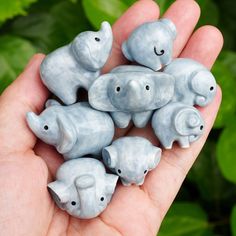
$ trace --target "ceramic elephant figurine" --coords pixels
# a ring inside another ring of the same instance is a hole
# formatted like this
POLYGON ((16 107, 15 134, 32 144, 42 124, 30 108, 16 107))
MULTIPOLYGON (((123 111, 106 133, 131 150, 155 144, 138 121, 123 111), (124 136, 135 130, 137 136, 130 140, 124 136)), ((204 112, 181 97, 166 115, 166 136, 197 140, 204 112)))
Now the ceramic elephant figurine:
POLYGON ((120 176, 123 185, 128 186, 132 184, 141 185, 143 184, 146 174, 157 166, 159 162, 161 157, 161 153, 162 153, 160 148, 156 147, 150 142, 146 139, 141 137, 123 137, 116 140, 109 146, 104 148, 102 152, 103 160, 105 165, 109 168, 115 173, 120 176))
POLYGON ((113 174, 107 174, 104 166, 101 162, 95 159, 85 157, 87 158, 81 158, 68 161, 63 163, 57 171, 56 177, 56 181, 52 182, 48 184, 48 189, 59 208, 66 211, 71 215, 78 218, 84 219, 88 219, 93 218, 97 216, 103 211, 104 211, 110 201, 115 189, 118 178, 118 176, 113 174))
POLYGON ((53 100, 49 100, 46 104, 46 108, 39 116, 32 112, 27 113, 27 123, 37 137, 46 143, 55 146, 58 152, 62 154, 66 160, 76 158, 88 154, 97 155, 101 153, 102 148, 110 144, 114 135, 114 124, 109 114, 91 108, 87 102, 78 103, 68 106, 63 106, 53 100))
POLYGON ((113 38, 110 24, 107 22, 102 22, 100 31, 96 32, 90 31, 80 33, 70 44, 60 48, 47 55, 43 61, 40 68, 41 79, 49 90, 63 101, 63 103, 69 105, 75 103, 77 99, 77 92, 78 88, 83 88, 88 89, 93 81, 100 75, 100 69, 104 66, 109 56, 111 51, 113 38))
POLYGON ((170 64, 165 67, 163 71, 174 76, 176 81, 175 84, 175 93, 172 100, 174 102, 181 102, 188 105, 197 105, 203 107, 209 104, 213 99, 216 93, 216 82, 214 77, 210 71, 206 67, 194 60, 186 58, 180 58, 173 60, 170 64))
POLYGON ((153 111, 154 110, 163 106, 171 100, 174 93, 174 76, 159 72, 135 71, 122 71, 120 72, 114 72, 100 76, 91 86, 88 93, 89 102, 91 106, 98 110, 111 112, 112 117, 116 125, 121 128, 124 128, 128 126, 131 119, 132 119, 135 126, 140 127, 144 127, 147 123, 151 116, 153 111))
POLYGON ((191 106, 180 103, 173 102, 168 104, 155 112, 152 118, 152 126, 155 133, 157 137, 165 149, 171 149, 174 141, 178 141, 179 145, 183 148, 189 148, 190 144, 200 138, 203 133, 204 126, 204 122, 198 110, 191 106))
POLYGON ((129 37, 122 45, 122 51, 124 55, 128 60, 133 61, 150 68, 155 71, 159 70, 164 66, 170 63, 172 59, 173 47, 173 43, 176 37, 177 31, 176 33, 176 28, 173 22, 168 19, 164 18, 157 21, 145 23, 138 27, 133 31, 129 37))

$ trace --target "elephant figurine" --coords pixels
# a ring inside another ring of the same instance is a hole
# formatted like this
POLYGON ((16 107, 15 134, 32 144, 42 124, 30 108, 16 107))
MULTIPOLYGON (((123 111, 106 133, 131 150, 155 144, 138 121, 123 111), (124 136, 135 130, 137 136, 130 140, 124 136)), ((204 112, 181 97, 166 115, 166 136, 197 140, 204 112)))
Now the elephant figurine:
POLYGON ((160 109, 154 112, 152 119, 152 126, 155 133, 157 137, 165 149, 171 149, 174 141, 178 141, 179 145, 183 148, 189 148, 190 144, 200 138, 203 133, 204 126, 204 122, 198 110, 192 106, 187 105, 180 103, 173 102, 168 104, 160 109))
POLYGON ((78 218, 83 219, 88 219, 93 218, 99 215, 107 206, 111 200, 113 193, 114 193, 118 178, 118 176, 113 174, 107 174, 104 166, 101 162, 97 160, 92 158, 86 157, 87 158, 82 158, 70 160, 62 164, 57 171, 56 177, 56 181, 52 182, 48 184, 48 189, 51 195, 60 209, 67 211, 71 215, 78 218))
POLYGON ((117 174, 121 179, 121 181, 124 186, 128 186, 132 184, 143 185, 146 174, 157 166, 160 160, 162 152, 160 148, 156 147, 150 142, 146 139, 141 137, 123 137, 116 140, 109 146, 104 148, 102 152, 103 159, 104 163, 112 172, 117 174))
POLYGON ((133 31, 129 37, 122 45, 122 51, 125 57, 130 61, 134 61, 142 65, 150 68, 155 71, 159 70, 164 66, 170 63, 172 59, 173 47, 173 43, 176 37, 177 31, 176 33, 176 28, 173 22, 168 19, 164 18, 157 21, 145 23, 138 27, 133 31))
POLYGON ((180 102, 189 105, 197 105, 203 107, 207 105, 212 101, 215 96, 216 92, 216 82, 214 77, 210 71, 206 67, 194 60, 186 58, 179 58, 173 60, 170 64, 165 67, 163 71, 174 76, 175 78, 175 92, 172 101, 175 102, 180 102))
POLYGON ((100 75, 100 71, 106 62, 110 54, 112 46, 113 38, 111 27, 108 22, 102 22, 100 31, 96 32, 90 31, 80 33, 71 43, 56 50, 46 56, 40 67, 40 72, 42 81, 47 88, 60 99, 64 104, 69 105, 75 103, 77 99, 77 92, 79 88, 88 89, 94 80, 100 75))
POLYGON ((128 126, 131 119, 132 119, 135 126, 140 128, 145 126, 150 118, 154 110, 163 106, 171 100, 174 93, 174 77, 165 73, 160 72, 136 71, 118 71, 102 75, 96 79, 89 89, 88 96, 90 105, 94 108, 103 111, 111 112, 111 115, 116 125, 121 128, 124 128, 128 126))
POLYGON ((88 154, 99 155, 104 147, 110 144, 114 135, 114 124, 109 114, 91 108, 87 102, 78 103, 68 106, 63 106, 54 100, 49 100, 46 104, 46 108, 39 116, 32 112, 27 112, 27 123, 36 136, 43 141, 48 144, 55 146, 58 152, 62 154, 66 160, 83 156, 88 154))

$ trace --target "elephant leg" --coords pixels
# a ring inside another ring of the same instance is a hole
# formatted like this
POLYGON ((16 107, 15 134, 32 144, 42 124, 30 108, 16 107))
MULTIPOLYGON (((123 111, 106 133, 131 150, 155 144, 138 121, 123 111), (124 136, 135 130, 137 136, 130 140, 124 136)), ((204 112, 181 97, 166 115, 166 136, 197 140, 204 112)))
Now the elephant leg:
POLYGON ((164 148, 167 149, 171 149, 173 145, 173 142, 174 140, 167 137, 161 137, 163 138, 159 138, 159 140, 164 148))
POLYGON ((118 126, 120 128, 126 128, 128 126, 131 119, 131 115, 130 113, 120 112, 112 112, 110 113, 113 120, 117 127, 118 126))
POLYGON ((63 102, 64 104, 69 105, 74 104, 77 100, 77 87, 72 87, 74 88, 68 88, 59 92, 57 95, 63 102))
POLYGON ((145 112, 135 113, 132 115, 132 119, 135 126, 139 128, 142 128, 146 126, 153 112, 154 111, 147 111, 145 112))
POLYGON ((190 147, 189 142, 188 136, 184 137, 182 137, 178 140, 179 144, 181 147, 182 148, 189 148, 190 147))

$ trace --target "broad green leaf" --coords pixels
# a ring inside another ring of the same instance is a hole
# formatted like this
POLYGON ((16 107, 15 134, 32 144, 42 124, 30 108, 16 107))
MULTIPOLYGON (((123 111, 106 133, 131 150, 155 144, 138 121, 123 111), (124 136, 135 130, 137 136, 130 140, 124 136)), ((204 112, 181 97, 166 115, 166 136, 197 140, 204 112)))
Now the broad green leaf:
POLYGON ((0 22, 2 22, 19 14, 26 14, 25 9, 27 7, 34 2, 38 1, 36 0, 12 0, 8 1, 4 0, 0 0, 0 22))
POLYGON ((224 52, 216 62, 212 70, 213 73, 216 79, 222 90, 223 95, 222 102, 217 118, 214 125, 215 128, 220 128, 226 126, 231 123, 234 122, 236 110, 235 88, 236 86, 236 70, 234 65, 236 64, 236 54, 234 53, 224 52))
POLYGON ((128 7, 129 6, 122 1, 120 0, 108 0, 110 1, 104 0, 83 0, 82 2, 87 17, 92 24, 96 29, 99 29, 102 21, 107 21, 111 24, 113 24, 122 14, 128 7))
POLYGON ((1 67, 0 74, 0 93, 16 78, 23 69, 30 58, 35 52, 35 50, 33 46, 27 41, 16 37, 10 36, 3 36, 1 37, 0 38, 0 69, 1 67))
POLYGON ((225 128, 221 134, 221 135, 217 144, 217 158, 218 164, 223 175, 226 179, 234 183, 236 183, 236 158, 235 154, 236 140, 236 122, 235 124, 236 116, 234 119, 234 123, 233 123, 225 128))
POLYGON ((230 224, 231 228, 232 236, 236 236, 236 206, 235 204, 232 210, 230 220, 230 224))
POLYGON ((203 209, 197 204, 189 202, 178 202, 173 204, 165 217, 163 222, 162 223, 158 236, 201 236, 206 235, 206 232, 211 232, 209 226, 207 219, 207 216, 203 209))

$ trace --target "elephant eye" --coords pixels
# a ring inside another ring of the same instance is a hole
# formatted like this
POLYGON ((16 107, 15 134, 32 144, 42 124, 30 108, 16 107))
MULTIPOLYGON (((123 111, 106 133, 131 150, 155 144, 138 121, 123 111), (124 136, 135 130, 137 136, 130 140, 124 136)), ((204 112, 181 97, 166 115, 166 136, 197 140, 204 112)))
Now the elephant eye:
POLYGON ((149 84, 148 86, 147 84, 145 88, 147 89, 145 90, 147 90, 151 89, 150 88, 149 84))
POLYGON ((100 38, 96 37, 95 36, 95 41, 99 42, 100 40, 100 38))
POLYGON ((119 169, 116 171, 120 174, 121 174, 121 170, 119 169))
POLYGON ((44 130, 48 130, 49 128, 46 124, 44 127, 44 130))
POLYGON ((116 92, 120 92, 121 89, 118 85, 116 88, 116 92))
POLYGON ((213 91, 214 89, 214 87, 212 85, 210 88, 210 91, 213 91))
POLYGON ((144 173, 145 175, 147 172, 147 170, 145 170, 144 173))
POLYGON ((162 51, 161 49, 159 53, 156 48, 155 46, 154 48, 154 53, 158 56, 162 56, 163 55, 165 51, 162 49, 162 51))
POLYGON ((101 196, 100 201, 104 201, 104 197, 102 197, 101 196))
POLYGON ((72 200, 71 205, 75 206, 77 204, 75 203, 77 202, 73 201, 72 200))
POLYGON ((200 130, 203 130, 204 126, 202 124, 200 127, 200 130))

